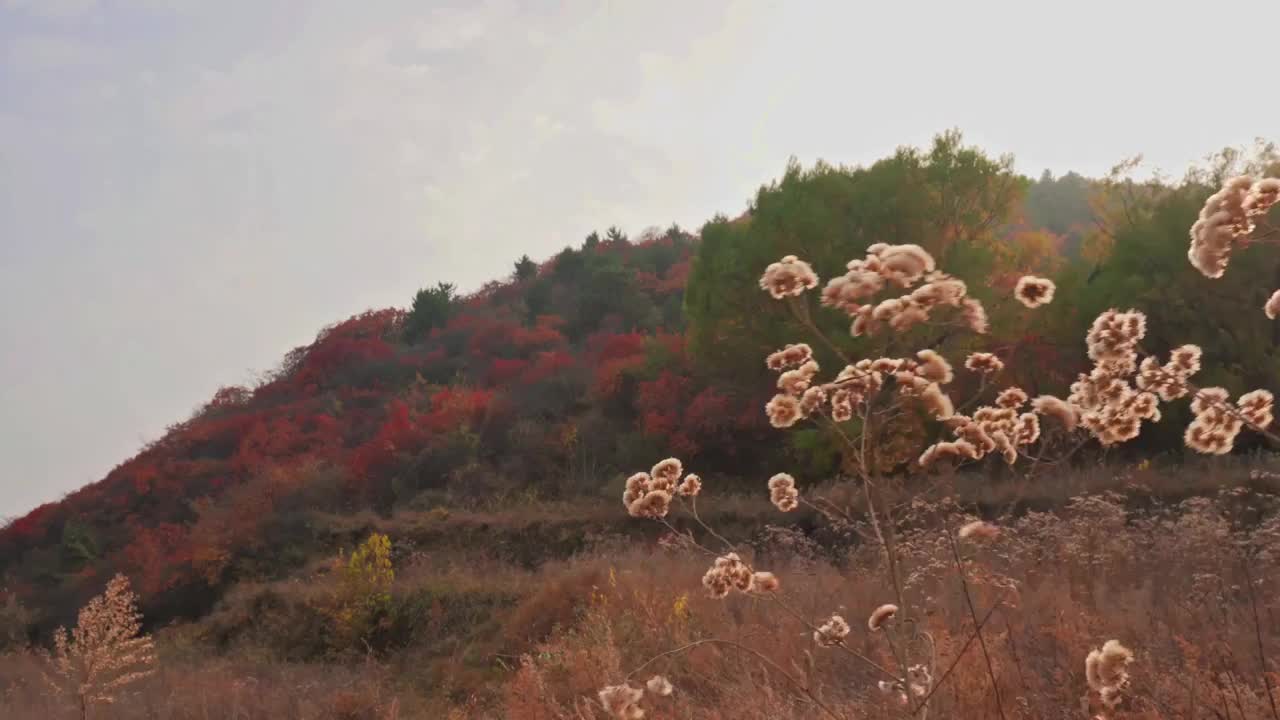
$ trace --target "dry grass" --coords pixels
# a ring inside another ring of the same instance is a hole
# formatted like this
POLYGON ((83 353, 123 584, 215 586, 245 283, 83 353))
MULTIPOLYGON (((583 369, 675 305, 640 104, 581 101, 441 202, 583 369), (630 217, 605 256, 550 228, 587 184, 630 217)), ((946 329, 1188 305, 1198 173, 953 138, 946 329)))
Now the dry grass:
MULTIPOLYGON (((408 621, 388 627, 395 643, 374 652, 334 656, 324 663, 289 661, 279 638, 305 640, 322 630, 307 627, 308 609, 324 601, 332 581, 319 562, 287 581, 243 585, 200 623, 157 632, 160 671, 93 718, 506 718, 520 720, 602 718, 594 694, 656 655, 698 640, 722 639, 759 652, 848 718, 900 718, 904 715, 876 689, 877 674, 849 655, 815 646, 809 629, 765 598, 709 599, 699 583, 708 559, 662 545, 649 523, 625 519, 617 507, 611 516, 619 531, 571 558, 530 570, 501 554, 436 548, 392 535, 400 553, 393 595, 408 621)), ((1275 688, 1280 650, 1280 497, 1270 490, 1276 479, 1255 466, 1239 465, 1208 475, 1139 470, 1109 475, 1111 491, 1078 496, 1045 513, 1026 498, 1034 483, 965 489, 971 478, 938 480, 939 487, 900 493, 896 510, 909 602, 937 641, 940 670, 961 659, 934 698, 930 718, 998 718, 987 668, 972 637, 973 625, 944 533, 980 511, 1003 528, 998 540, 963 545, 966 575, 980 616, 996 604, 984 632, 1007 718, 1085 718, 1084 656, 1107 639, 1117 638, 1136 651, 1132 688, 1118 717, 1275 720, 1266 696, 1259 637, 1275 688), (1244 556, 1255 585, 1257 623, 1245 579, 1244 556), (962 505, 943 499, 950 494, 984 500, 962 505), (1182 500, 1181 487, 1201 492, 1182 500)), ((894 599, 876 546, 857 522, 818 530, 804 513, 780 514, 743 499, 719 516, 745 520, 728 535, 758 567, 778 573, 787 602, 812 622, 840 612, 853 625, 849 646, 888 667, 894 663, 886 645, 864 623, 871 610, 894 599)), ((788 678, 735 646, 712 642, 659 660, 633 679, 660 673, 672 679, 677 693, 649 706, 649 717, 764 720, 818 717, 816 709, 788 678)), ((71 718, 71 711, 45 692, 33 654, 0 658, 0 718, 71 718)), ((1102 470, 1067 479, 1042 478, 1041 496, 1071 488, 1106 487, 1102 470)), ((569 518, 605 516, 607 508, 563 508, 569 518)), ((404 532, 417 517, 379 521, 404 532)))
MULTIPOLYGON (((275 663, 256 663, 240 658, 168 662, 157 675, 130 688, 113 705, 96 707, 89 717, 105 720, 231 720, 279 720, 283 718, 314 720, 378 720, 401 717, 425 717, 407 713, 402 701, 393 695, 386 672, 376 667, 305 666, 275 663)), ((0 684, 5 690, 0 702, 0 716, 14 720, 67 718, 76 716, 72 707, 43 691, 38 657, 18 654, 7 656, 0 666, 0 684)))
MULTIPOLYGON (((1006 518, 997 541, 964 547, 966 572, 980 615, 998 604, 985 631, 1007 718, 1084 718, 1084 655, 1110 638, 1119 638, 1138 652, 1133 687, 1118 717, 1275 719, 1266 696, 1266 680, 1279 685, 1274 658, 1280 658, 1276 594, 1280 587, 1280 499, 1239 489, 1132 514, 1117 495, 1079 497, 1058 513, 1006 518), (1245 574, 1247 556, 1260 618, 1255 625, 1245 574), (1264 671, 1257 638, 1271 662, 1264 671)), ((582 621, 532 653, 508 688, 505 706, 486 717, 537 719, 594 717, 583 703, 599 688, 622 681, 632 668, 664 651, 708 638, 728 638, 770 658, 846 718, 904 717, 876 688, 877 674, 847 655, 816 647, 805 624, 784 614, 771 600, 735 595, 721 602, 703 597, 698 581, 708 562, 690 554, 661 555, 637 551, 612 559, 612 580, 598 591, 582 621)), ((653 705, 654 716, 714 718, 812 718, 819 713, 790 680, 747 653, 710 643, 660 661, 644 671, 665 674, 678 686, 677 695, 653 705)), ((837 611, 854 625, 850 646, 887 666, 894 664, 887 647, 865 628, 865 617, 893 594, 870 544, 851 551, 842 567, 806 558, 802 543, 758 548, 755 564, 779 573, 789 602, 813 622, 837 611)), ((955 505, 916 503, 901 527, 909 595, 939 647, 939 668, 948 668, 972 635, 973 622, 959 586, 942 526, 956 527, 966 516, 955 505)), ((972 646, 934 698, 931 718, 1000 718, 983 658, 972 646)))

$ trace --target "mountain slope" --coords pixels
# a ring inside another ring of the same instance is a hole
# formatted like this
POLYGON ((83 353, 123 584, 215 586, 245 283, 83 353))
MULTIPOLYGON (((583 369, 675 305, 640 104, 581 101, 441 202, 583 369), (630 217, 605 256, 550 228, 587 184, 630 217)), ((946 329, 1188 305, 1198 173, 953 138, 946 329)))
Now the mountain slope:
POLYGON ((279 573, 306 557, 304 510, 349 513, 366 507, 385 514, 396 507, 427 508, 531 490, 544 498, 599 492, 598 481, 668 449, 712 461, 725 472, 750 461, 747 440, 766 429, 757 397, 741 397, 718 388, 689 364, 684 346, 681 301, 696 238, 675 228, 633 243, 616 232, 603 240, 593 234, 577 249, 567 249, 539 267, 524 257, 510 280, 491 283, 468 297, 456 297, 446 285, 428 291, 412 311, 387 309, 365 312, 323 330, 312 344, 297 349, 253 388, 224 387, 204 407, 99 481, 17 519, 0 531, 0 571, 5 586, 29 607, 43 607, 41 627, 63 620, 117 570, 131 575, 156 618, 201 614, 220 589, 240 576, 279 573))

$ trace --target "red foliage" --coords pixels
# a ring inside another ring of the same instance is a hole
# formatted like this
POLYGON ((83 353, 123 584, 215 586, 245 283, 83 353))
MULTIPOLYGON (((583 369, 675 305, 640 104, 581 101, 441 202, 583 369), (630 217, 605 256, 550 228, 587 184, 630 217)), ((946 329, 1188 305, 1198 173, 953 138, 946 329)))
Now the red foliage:
POLYGON ((162 523, 153 527, 132 527, 130 534, 132 540, 121 552, 122 560, 128 574, 135 578, 139 591, 145 595, 151 595, 169 589, 181 581, 189 570, 191 558, 191 546, 188 540, 188 530, 185 526, 169 523, 162 523))
POLYGON ((669 437, 678 428, 693 385, 692 381, 688 378, 669 371, 664 371, 655 380, 639 383, 637 390, 636 405, 641 414, 643 431, 647 434, 658 437, 669 437))
POLYGON ((628 356, 606 361, 598 365, 592 384, 592 392, 598 396, 605 398, 612 397, 622 389, 622 382, 627 373, 643 367, 645 360, 641 354, 634 356, 628 356))
POLYGON ((234 441, 237 445, 240 439, 245 435, 257 420, 255 415, 248 413, 238 413, 212 417, 201 416, 188 423, 184 435, 186 440, 194 444, 206 443, 221 444, 234 441))
POLYGON ((710 388, 705 388, 691 400, 684 414, 685 424, 694 432, 701 436, 713 436, 720 435, 730 429, 733 420, 732 405, 730 398, 710 388))
POLYGON ((640 333, 633 332, 629 333, 599 333, 590 337, 587 342, 587 354, 599 363, 622 358, 644 354, 647 337, 640 333))
POLYGON ((661 281, 657 275, 653 273, 645 271, 637 271, 634 276, 634 281, 638 289, 647 292, 652 293, 656 292, 661 283, 661 281))
POLYGON ((655 287, 655 291, 659 296, 681 291, 686 287, 692 263, 688 257, 673 265, 668 269, 660 283, 655 287))
POLYGON ((231 460, 232 468, 238 473, 249 474, 267 465, 286 459, 297 460, 316 451, 335 450, 341 445, 342 427, 334 418, 322 415, 309 416, 283 416, 259 419, 244 437, 231 460))
POLYGON ((10 539, 23 543, 40 541, 48 537, 57 513, 60 508, 60 504, 55 502, 42 504, 25 515, 13 521, 0 533, 10 539))
POLYGON ((489 358, 503 354, 502 351, 510 348, 513 335, 521 328, 513 322, 478 316, 471 324, 471 333, 468 339, 466 353, 474 358, 489 358))
POLYGON ((486 378, 487 385, 501 385, 511 382, 520 376, 531 365, 527 360, 495 358, 491 363, 486 378))
POLYGON ((399 452, 415 452, 423 447, 426 439, 425 430, 411 415, 408 405, 396 399, 390 406, 385 419, 375 436, 355 449, 349 456, 348 465, 352 473, 351 482, 358 487, 363 487, 369 474, 377 472, 391 462, 399 452))
POLYGON ((321 332, 314 343, 303 351, 297 367, 287 381, 294 388, 301 388, 305 394, 313 393, 326 382, 335 371, 350 366, 388 359, 394 355, 394 347, 387 341, 399 328, 405 315, 404 311, 393 308, 363 313, 321 332))
MULTIPOLYGON (((610 316, 580 348, 565 337, 566 318, 543 314, 528 328, 511 308, 520 306, 528 283, 493 283, 461 302, 460 311, 423 341, 408 347, 398 340, 405 313, 395 308, 365 312, 323 330, 312 343, 289 352, 279 371, 252 390, 237 386, 221 387, 193 418, 170 427, 167 433, 94 484, 81 489, 61 502, 44 505, 0 530, 0 558, 14 558, 12 587, 32 587, 21 557, 26 548, 57 543, 66 517, 82 517, 112 543, 127 535, 128 545, 104 548, 104 559, 84 571, 104 573, 118 565, 135 576, 145 596, 195 577, 216 578, 229 557, 252 548, 277 502, 315 475, 303 471, 306 464, 320 459, 349 470, 351 496, 356 500, 384 499, 392 471, 439 440, 460 430, 497 434, 523 409, 494 391, 556 380, 593 370, 592 393, 616 399, 608 412, 625 413, 627 398, 619 398, 627 374, 639 377, 652 357, 667 365, 656 379, 635 384, 635 408, 641 429, 686 457, 720 442, 731 447, 734 432, 764 424, 761 407, 744 409, 688 377, 683 335, 628 332, 621 315, 610 316), (415 371, 432 382, 444 382, 457 370, 469 371, 481 387, 437 387, 413 380, 415 371)), ((637 284, 655 296, 682 290, 689 270, 688 253, 661 274, 637 273, 637 284)), ((561 282, 554 288, 551 307, 568 306, 577 299, 575 288, 561 282)), ((595 252, 631 254, 630 244, 602 242, 595 252)))
POLYGON ((399 360, 400 366, 415 368, 420 372, 429 372, 447 361, 447 352, 443 347, 427 351, 419 351, 402 355, 399 360))
POLYGON ((246 405, 252 396, 252 391, 242 386, 225 386, 220 388, 206 406, 205 411, 218 410, 246 405))
POLYGON ((525 372, 521 380, 524 384, 536 384, 562 372, 576 364, 576 359, 571 353, 564 351, 548 351, 537 354, 532 367, 525 372))
POLYGON ((686 359, 686 339, 683 334, 660 331, 653 336, 654 340, 676 359, 677 364, 683 365, 686 359))
POLYGON ((538 317, 534 328, 517 327, 510 336, 510 343, 523 354, 533 350, 542 350, 565 345, 567 340, 560 330, 565 324, 565 320, 558 316, 543 315, 538 317))
POLYGON ((432 410, 419 418, 419 426, 433 433, 444 433, 466 425, 475 426, 482 422, 494 398, 493 391, 446 388, 436 393, 431 399, 432 410))

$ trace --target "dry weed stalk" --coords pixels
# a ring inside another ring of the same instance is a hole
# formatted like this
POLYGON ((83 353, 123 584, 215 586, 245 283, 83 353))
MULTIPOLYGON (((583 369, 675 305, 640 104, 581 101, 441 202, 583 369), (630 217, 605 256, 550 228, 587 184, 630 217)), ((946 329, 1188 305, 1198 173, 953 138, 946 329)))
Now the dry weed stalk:
POLYGON ((54 636, 55 646, 48 659, 52 672, 44 676, 52 690, 74 702, 81 718, 87 718, 93 705, 114 703, 126 687, 152 674, 155 669, 154 645, 149 635, 141 634, 141 616, 137 609, 137 596, 133 593, 126 576, 116 575, 108 584, 103 594, 90 600, 79 612, 77 626, 70 632, 60 627, 54 636))

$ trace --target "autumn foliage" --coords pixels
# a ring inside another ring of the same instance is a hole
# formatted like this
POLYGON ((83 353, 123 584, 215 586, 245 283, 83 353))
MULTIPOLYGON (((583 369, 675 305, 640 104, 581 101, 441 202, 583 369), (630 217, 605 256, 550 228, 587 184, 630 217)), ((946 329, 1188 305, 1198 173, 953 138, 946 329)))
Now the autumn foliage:
MULTIPOLYGON (((980 350, 1004 363, 1006 380, 1037 396, 1068 384, 1091 365, 1079 340, 1095 316, 1120 301, 1145 311, 1153 344, 1196 343, 1220 362, 1204 371, 1206 384, 1231 391, 1280 385, 1274 356, 1275 324, 1261 311, 1277 284, 1254 247, 1238 242, 1227 280, 1214 283, 1187 267, 1185 233, 1220 184, 1213 170, 1177 184, 1048 176, 1034 182, 947 133, 926 149, 904 149, 865 168, 790 165, 779 180, 761 188, 741 216, 713 218, 695 234, 674 226, 629 239, 618 230, 591 236, 539 263, 521 257, 510 276, 461 295, 445 282, 420 292, 409 309, 371 309, 325 328, 253 383, 221 388, 204 405, 95 482, 0 527, 0 607, 18 608, 0 640, 45 642, 119 572, 131 578, 149 624, 205 617, 242 588, 309 575, 318 562, 401 520, 424 546, 460 536, 487 544, 491 512, 519 530, 499 548, 515 566, 536 567, 549 546, 581 549, 587 531, 577 525, 526 541, 550 523, 527 509, 537 503, 578 503, 622 491, 627 472, 672 454, 715 475, 719 489, 758 489, 764 468, 803 468, 805 477, 832 479, 851 461, 831 435, 810 427, 784 434, 772 427, 763 409, 777 390, 762 357, 789 342, 790 315, 756 285, 762 268, 782 258, 802 255, 824 279, 840 276, 875 243, 919 244, 968 283, 969 294, 982 301, 992 329, 978 341, 942 327, 936 345, 958 358, 980 350), (1050 309, 1032 317, 1014 299, 1021 278, 1051 278, 1057 293, 1050 309)), ((593 665, 618 664, 619 642, 553 634, 591 608, 583 632, 626 632, 621 616, 643 612, 643 625, 678 642, 703 605, 656 592, 625 595, 595 566, 580 591, 590 601, 564 600, 547 611, 547 631, 523 644, 584 653, 560 668, 534 662, 516 670, 518 681, 531 687, 565 672, 591 676, 593 665)), ((379 605, 350 637, 372 638, 371 623, 438 634, 451 623, 485 623, 427 589, 406 608, 379 605)), ((898 444, 914 446, 931 428, 906 412, 889 423, 865 456, 902 488, 935 488, 898 444)), ((1130 448, 1081 450, 1062 466, 1092 467, 1154 450, 1178 457, 1183 437, 1156 426, 1130 448)), ((803 320, 838 341, 811 351, 829 369, 841 353, 861 354, 847 314, 817 304, 803 320)), ((512 689, 512 717, 568 717, 571 700, 533 701, 512 689)), ((1061 650, 1070 643, 1015 616, 1005 634, 1061 650)), ((1189 657, 1166 665, 1221 673, 1224 660, 1189 657)), ((514 600, 497 593, 462 604, 488 612, 514 600)), ((955 397, 972 395, 983 381, 958 370, 955 397)), ((1093 583, 1049 585, 1047 592, 1103 592, 1093 583)), ((469 671, 455 660, 435 680, 452 682, 469 671)), ((911 342, 935 339, 928 323, 909 328, 911 342)), ((1185 427, 1186 411, 1170 408, 1167 427, 1185 427)), ((1019 556, 1009 561, 1030 577, 1037 563, 1019 556)), ((837 571, 825 566, 814 572, 835 586, 837 571)), ((394 538, 384 554, 414 551, 394 538)), ((1248 453, 1265 441, 1249 437, 1237 449, 1248 453)), ((673 561, 662 566, 677 574, 692 570, 673 561)), ((619 581, 623 587, 650 582, 647 576, 619 581)), ((977 470, 1002 478, 997 462, 977 470)), ((709 649, 689 661, 715 663, 709 649)), ((1089 621, 1105 619, 1091 599, 1089 621)), ((734 628, 752 630, 749 614, 734 628)))

